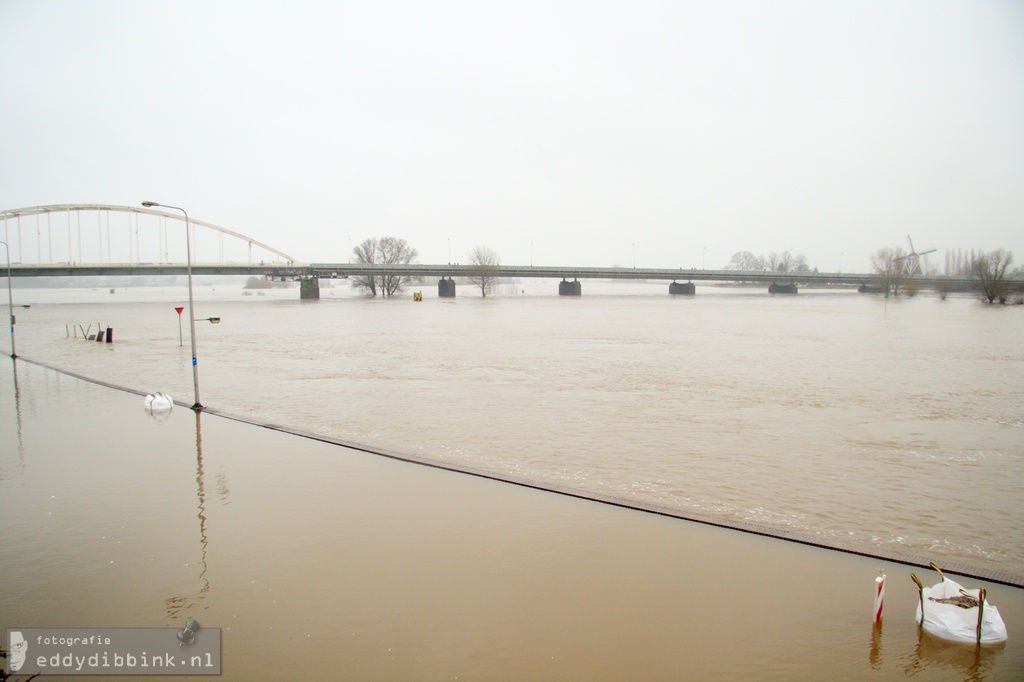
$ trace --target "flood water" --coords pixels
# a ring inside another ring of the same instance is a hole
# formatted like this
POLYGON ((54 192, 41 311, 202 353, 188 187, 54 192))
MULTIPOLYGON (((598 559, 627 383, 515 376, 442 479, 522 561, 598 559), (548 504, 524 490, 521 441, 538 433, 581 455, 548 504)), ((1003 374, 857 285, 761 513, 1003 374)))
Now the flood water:
MULTIPOLYGON (((141 399, 21 362, 2 377, 0 503, 4 518, 0 626, 171 626, 189 616, 225 629, 225 675, 243 679, 280 676, 361 679, 793 679, 837 678, 1020 679, 1024 662, 1016 635, 1024 624, 1024 590, 988 585, 1011 633, 1008 646, 979 651, 920 638, 912 619, 916 593, 904 566, 674 520, 397 462, 181 409, 159 424, 143 415, 141 399), (869 616, 876 569, 890 574, 883 629, 873 632, 869 616)), ((456 300, 385 301, 354 298, 346 288, 324 289, 322 301, 301 303, 295 290, 247 296, 237 287, 200 288, 196 317, 221 316, 222 324, 197 326, 202 400, 208 406, 353 441, 570 487, 838 539, 852 546, 886 548, 1017 574, 1024 573, 1024 526, 1019 512, 1024 436, 1024 319, 1019 308, 987 308, 967 299, 886 301, 843 292, 774 297, 757 290, 699 289, 695 298, 668 297, 665 284, 584 283, 583 298, 558 298, 555 283, 526 282, 522 294, 481 299, 461 288, 456 300)), ((173 395, 179 404, 191 405, 192 383, 187 318, 180 348, 176 313, 184 289, 17 292, 19 355, 110 382, 173 395), (116 330, 110 346, 66 337, 66 325, 100 323, 116 330)))

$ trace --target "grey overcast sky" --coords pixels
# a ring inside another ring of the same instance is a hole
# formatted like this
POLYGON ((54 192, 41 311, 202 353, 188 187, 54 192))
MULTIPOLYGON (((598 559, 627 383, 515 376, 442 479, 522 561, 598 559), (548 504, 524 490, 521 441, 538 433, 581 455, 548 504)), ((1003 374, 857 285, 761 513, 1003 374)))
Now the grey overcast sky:
POLYGON ((936 247, 932 262, 941 266, 945 249, 1010 249, 1024 261, 1024 3, 1019 0, 516 1, 0 0, 0 209, 66 203, 138 205, 144 198, 185 207, 196 218, 250 235, 307 261, 347 262, 350 244, 370 236, 399 235, 419 250, 421 263, 467 262, 472 246, 489 246, 507 263, 557 265, 633 266, 644 267, 720 267, 737 251, 802 253, 821 271, 867 271, 870 254, 882 246, 936 247))

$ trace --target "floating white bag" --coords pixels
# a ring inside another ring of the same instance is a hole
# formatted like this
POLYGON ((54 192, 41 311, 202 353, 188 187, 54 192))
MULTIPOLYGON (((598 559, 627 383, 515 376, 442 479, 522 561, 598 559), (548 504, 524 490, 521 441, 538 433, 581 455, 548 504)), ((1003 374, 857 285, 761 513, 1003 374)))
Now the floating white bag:
POLYGON ((162 393, 156 393, 145 396, 144 401, 144 408, 147 414, 158 419, 166 419, 174 406, 173 400, 169 395, 162 393))
POLYGON ((916 620, 928 633, 943 639, 959 642, 991 644, 1007 641, 1006 627, 996 607, 987 602, 984 589, 967 590, 954 581, 947 578, 935 564, 931 564, 943 580, 930 587, 924 587, 915 573, 911 575, 919 589, 920 597, 915 616, 916 620))

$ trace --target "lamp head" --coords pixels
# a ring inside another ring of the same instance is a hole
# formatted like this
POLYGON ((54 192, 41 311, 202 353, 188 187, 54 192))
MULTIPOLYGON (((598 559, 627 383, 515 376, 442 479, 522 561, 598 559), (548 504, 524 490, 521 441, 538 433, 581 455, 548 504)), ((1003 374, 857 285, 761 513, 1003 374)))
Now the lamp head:
POLYGON ((142 204, 145 207, 157 207, 161 205, 156 202, 148 201, 143 201, 142 204))

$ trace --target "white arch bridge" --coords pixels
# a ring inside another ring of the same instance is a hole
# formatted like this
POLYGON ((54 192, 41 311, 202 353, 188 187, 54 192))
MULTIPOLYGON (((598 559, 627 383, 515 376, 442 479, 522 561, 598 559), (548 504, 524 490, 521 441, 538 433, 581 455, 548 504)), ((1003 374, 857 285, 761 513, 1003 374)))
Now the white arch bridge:
MULTIPOLYGON (((151 208, 95 204, 59 204, 12 209, 0 211, 3 227, 3 240, 8 246, 13 276, 101 275, 168 275, 185 274, 187 266, 184 214, 151 208)), ((304 264, 286 253, 246 235, 200 220, 188 218, 193 273, 202 274, 248 274, 299 275, 307 269, 304 264)))
MULTIPOLYGON (((96 204, 57 204, 6 210, 0 212, 13 276, 180 275, 187 273, 186 242, 191 241, 192 274, 209 275, 261 275, 299 280, 301 298, 319 298, 319 279, 355 276, 393 277, 397 276, 437 280, 439 297, 455 296, 455 278, 479 275, 472 265, 320 263, 306 264, 275 248, 243 234, 189 217, 189 240, 182 239, 185 215, 153 208, 96 204)), ((669 294, 693 294, 695 281, 742 282, 768 285, 769 292, 796 293, 798 286, 844 285, 868 287, 874 276, 854 273, 796 273, 752 271, 530 266, 489 266, 486 276, 497 278, 560 278, 559 295, 581 295, 580 279, 662 280, 669 282, 669 294)), ((940 278, 957 289, 971 286, 970 277, 939 278, 917 275, 909 277, 923 287, 934 287, 940 278)))

